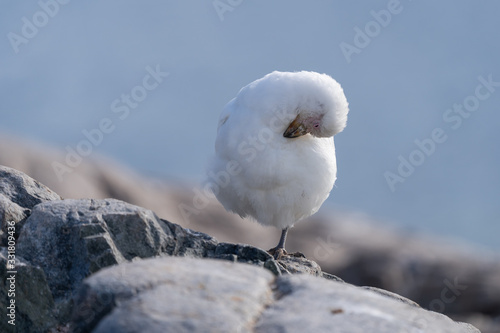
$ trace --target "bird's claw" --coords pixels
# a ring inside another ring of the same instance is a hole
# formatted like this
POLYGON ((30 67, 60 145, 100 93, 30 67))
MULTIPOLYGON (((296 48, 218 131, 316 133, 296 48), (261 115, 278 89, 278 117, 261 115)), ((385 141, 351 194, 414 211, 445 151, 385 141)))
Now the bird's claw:
POLYGON ((268 249, 268 253, 272 255, 276 261, 277 260, 278 260, 287 255, 289 255, 288 254, 284 248, 280 247, 276 247, 269 250, 268 249))
POLYGON ((276 247, 269 250, 267 252, 273 256, 275 260, 279 260, 284 257, 287 256, 295 257, 300 258, 305 258, 305 256, 304 254, 300 252, 288 253, 285 249, 280 247, 276 247))

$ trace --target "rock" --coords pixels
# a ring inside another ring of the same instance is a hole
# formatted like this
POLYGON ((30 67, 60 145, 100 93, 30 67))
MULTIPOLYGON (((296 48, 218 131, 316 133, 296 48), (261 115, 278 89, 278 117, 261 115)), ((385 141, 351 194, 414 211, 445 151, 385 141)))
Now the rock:
POLYGON ((231 261, 236 261, 250 263, 259 265, 269 260, 272 260, 273 258, 269 253, 265 251, 255 247, 249 245, 241 244, 219 243, 216 248, 213 257, 223 259, 227 259, 231 261))
POLYGON ((299 248, 311 259, 317 262, 324 271, 334 273, 348 283, 361 286, 370 286, 393 292, 415 301, 424 308, 445 314, 456 320, 471 322, 484 333, 500 333, 500 255, 476 248, 471 245, 441 237, 433 237, 413 231, 399 230, 354 214, 345 214, 336 219, 336 215, 328 218, 317 216, 307 224, 299 225, 290 232, 289 244, 294 247, 295 241, 300 240, 299 248), (300 238, 293 238, 298 234, 300 238))
POLYGON ((276 298, 275 302, 267 307, 256 324, 254 332, 376 332, 447 332, 451 333, 466 332, 480 332, 470 324, 453 322, 450 318, 440 314, 422 309, 408 300, 403 302, 399 298, 347 284, 322 279, 308 275, 286 275, 279 277, 275 284, 275 290, 276 298))
POLYGON ((82 199, 78 200, 64 200, 47 202, 37 205, 23 227, 17 246, 17 253, 31 264, 41 267, 47 275, 49 286, 55 298, 67 298, 81 283, 84 278, 104 267, 140 258, 147 258, 162 255, 181 255, 204 256, 215 249, 216 241, 207 235, 191 232, 176 225, 161 220, 151 211, 113 199, 101 200, 82 199))
MULTIPOLYGON (((81 285, 84 278, 106 267, 131 261, 160 256, 185 256, 202 258, 207 257, 242 262, 263 267, 276 274, 280 274, 280 265, 266 252, 257 248, 241 244, 218 243, 215 239, 205 234, 186 229, 157 217, 153 212, 115 199, 96 200, 88 199, 68 199, 40 203, 33 208, 30 215, 24 224, 17 242, 17 255, 32 270, 38 269, 46 278, 32 290, 48 289, 54 301, 51 317, 58 318, 63 325, 73 305, 72 298, 75 292, 81 285)), ((318 265, 301 258, 301 262, 296 264, 293 273, 299 272, 318 275, 323 274, 318 265), (314 272, 309 268, 315 266, 314 272)), ((29 321, 38 329, 42 328, 32 317, 29 321)), ((36 297, 32 300, 27 293, 27 301, 37 302, 36 297)), ((25 313, 20 308, 19 313, 29 317, 29 313, 25 313)), ((293 265, 289 258, 287 265, 293 265)))
POLYGON ((2 283, 5 283, 5 288, 0 288, 0 299, 2 311, 2 320, 0 320, 0 332, 12 332, 14 327, 8 324, 7 320, 13 319, 7 317, 4 313, 8 305, 6 301, 13 298, 15 301, 15 327, 17 332, 30 332, 37 331, 42 332, 47 330, 58 323, 54 310, 54 301, 50 290, 47 283, 44 271, 40 268, 29 264, 19 257, 15 259, 15 273, 8 273, 7 264, 7 251, 5 247, 0 250, 0 275, 2 283), (8 279, 10 279, 15 283, 12 290, 8 279), (12 291, 15 295, 15 298, 10 297, 7 293, 12 291))
POLYGON ((389 297, 401 302, 412 306, 419 307, 419 305, 415 302, 409 299, 392 292, 382 289, 374 287, 366 286, 361 287, 361 288, 375 292, 381 294, 381 295, 389 297))
MULTIPOLYGON (((213 238, 205 234, 186 229, 159 218, 151 211, 113 199, 97 200, 86 199, 74 200, 70 199, 43 203, 35 207, 26 222, 18 241, 17 250, 19 255, 32 264, 43 268, 49 278, 49 284, 56 298, 65 297, 87 276, 104 267, 140 258, 148 258, 163 255, 220 258, 264 266, 266 262, 273 259, 267 252, 251 246, 240 244, 219 243, 213 238)), ((320 267, 313 262, 303 258, 296 258, 301 261, 294 264, 292 258, 286 258, 279 264, 291 268, 292 273, 322 274, 320 267)))
POLYGON ((18 231, 21 223, 25 221, 30 212, 30 210, 20 206, 16 203, 11 201, 8 197, 0 193, 0 217, 1 221, 0 238, 0 244, 3 246, 7 246, 7 229, 8 223, 12 222, 17 225, 16 232, 16 239, 18 236, 18 231))
POLYGON ((22 207, 30 209, 36 205, 42 202, 61 199, 61 197, 47 187, 23 173, 14 169, 3 166, 0 166, 0 192, 10 200, 22 207))
MULTIPOLYGON (((30 331, 32 327, 39 327, 41 331, 45 330, 57 323, 54 313, 54 303, 51 292, 48 288, 46 278, 43 270, 30 264, 17 254, 16 240, 23 225, 34 207, 40 203, 53 200, 61 200, 60 196, 45 186, 19 171, 0 165, 0 219, 1 223, 0 236, 0 277, 6 288, 0 288, 0 306, 3 314, 9 304, 10 299, 15 299, 17 331, 30 331), (7 295, 11 289, 7 277, 15 281, 14 298, 7 295), (10 253, 14 258, 15 270, 7 266, 10 253), (13 233, 9 227, 14 227, 13 233)), ((7 323, 7 320, 0 320, 0 332, 10 332, 13 327, 7 323)), ((7 318, 5 313, 2 318, 7 318)))
POLYGON ((282 273, 295 274, 299 273, 303 273, 315 276, 322 276, 323 274, 320 266, 315 262, 307 259, 303 257, 285 256, 278 261, 280 268, 282 273))
POLYGON ((445 316, 425 310, 385 295, 361 288, 304 274, 274 277, 271 273, 254 266, 219 261, 182 258, 156 258, 116 266, 105 269, 85 280, 76 300, 71 326, 74 332, 183 332, 388 332, 454 332, 480 332, 470 325, 454 322, 445 316))
POLYGON ((321 267, 327 271, 334 271, 347 282, 357 285, 368 285, 391 291, 413 300, 425 308, 445 314, 456 320, 472 321, 479 313, 486 314, 477 325, 483 333, 491 333, 500 332, 500 258, 487 252, 483 253, 464 244, 453 244, 431 239, 419 239, 413 235, 398 234, 382 235, 377 242, 384 243, 364 242, 360 239, 367 239, 369 234, 373 235, 376 231, 368 232, 359 227, 358 241, 354 241, 353 237, 344 239, 345 245, 338 251, 348 253, 347 260, 333 260, 328 263, 322 262, 321 267))
MULTIPOLYGON (((16 281, 22 288, 16 289, 16 321, 24 332, 46 332, 48 327, 64 332, 69 331, 66 325, 74 306, 74 297, 86 277, 97 274, 106 267, 139 261, 146 258, 174 256, 223 259, 234 264, 220 262, 231 267, 242 263, 276 277, 278 281, 291 274, 305 274, 341 282, 340 278, 322 271, 315 261, 298 257, 286 257, 276 262, 267 252, 256 247, 243 244, 221 243, 209 235, 188 229, 159 218, 152 211, 114 199, 95 200, 91 199, 63 200, 54 192, 18 171, 1 167, 0 188, 0 211, 3 222, 12 220, 17 223, 16 266, 17 272, 16 281)), ((493 292, 498 284, 492 263, 487 270, 479 270, 471 277, 488 281, 487 289, 488 298, 487 307, 476 307, 475 322, 487 327, 488 316, 481 317, 481 313, 495 314, 498 294, 493 292)), ((411 302, 403 297, 381 290, 374 289, 378 294, 410 307, 411 302)), ((328 254, 346 251, 341 248, 331 252, 328 246, 332 245, 329 233, 322 231, 328 242, 318 243, 311 242, 309 246, 320 246, 328 254)), ((384 266, 378 261, 373 261, 384 268, 379 277, 390 278, 399 266, 384 266)), ((0 244, 0 264, 8 260, 5 245, 6 236, 3 232, 4 243, 0 244)), ((196 213, 197 218, 214 222, 209 206, 202 214, 196 213)), ((1 293, 0 308, 6 309, 8 297, 1 293)), ((417 284, 409 273, 407 281, 410 291, 417 284)), ((464 292, 456 299, 469 300, 474 294, 464 292)), ((474 285, 469 279, 468 290, 481 290, 481 284, 474 285)), ((9 273, 4 269, 0 269, 0 279, 5 282, 9 273)), ((0 331, 8 332, 11 328, 3 321, 0 325, 0 331)), ((226 221, 220 223, 218 229, 223 230, 230 225, 226 221)), ((302 240, 312 238, 305 232, 301 232, 302 240)), ((423 278, 420 282, 425 287, 428 280, 423 278)), ((339 264, 348 264, 349 260, 340 260, 339 264)), ((409 262, 402 261, 400 265, 404 267, 409 262)), ((452 279, 444 282, 449 284, 456 282, 452 279)), ((114 308, 112 301, 106 305, 114 308)), ((153 293, 146 298, 154 298, 153 293)), ((468 318, 462 314, 459 318, 468 318)))
POLYGON ((16 238, 17 238, 19 230, 26 219, 30 214, 32 208, 36 205, 42 202, 54 200, 61 200, 60 196, 42 184, 19 171, 0 165, 0 218, 1 222, 0 239, 0 244, 7 247, 7 234, 6 232, 7 222, 13 221, 16 225, 16 238))
POLYGON ((125 264, 102 270, 85 281, 78 295, 72 322, 74 332, 212 332, 247 332, 272 298, 270 285, 274 279, 273 275, 267 271, 252 266, 213 260, 199 260, 184 258, 161 258, 125 264))

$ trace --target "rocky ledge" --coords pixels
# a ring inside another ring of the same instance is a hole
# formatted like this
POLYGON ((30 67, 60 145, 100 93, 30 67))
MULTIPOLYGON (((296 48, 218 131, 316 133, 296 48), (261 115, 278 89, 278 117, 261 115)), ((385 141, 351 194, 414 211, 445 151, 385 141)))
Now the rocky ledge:
POLYGON ((158 217, 152 211, 114 199, 96 200, 89 199, 65 200, 43 185, 14 169, 0 167, 0 215, 2 226, 0 233, 0 276, 5 288, 0 289, 0 305, 3 311, 0 332, 209 332, 306 332, 480 332, 471 325, 453 321, 444 315, 422 309, 414 302, 385 290, 367 287, 356 287, 322 271, 318 264, 305 258, 289 257, 276 261, 265 251, 248 245, 221 243, 209 235, 187 229, 158 217))

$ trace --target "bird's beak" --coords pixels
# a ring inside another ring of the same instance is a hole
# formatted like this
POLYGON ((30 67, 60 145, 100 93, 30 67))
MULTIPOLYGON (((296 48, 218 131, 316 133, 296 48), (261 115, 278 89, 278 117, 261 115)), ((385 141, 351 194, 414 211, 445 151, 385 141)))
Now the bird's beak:
POLYGON ((284 137, 289 138, 295 138, 301 136, 302 136, 308 133, 308 131, 306 127, 303 123, 301 119, 299 114, 290 124, 283 134, 284 137))

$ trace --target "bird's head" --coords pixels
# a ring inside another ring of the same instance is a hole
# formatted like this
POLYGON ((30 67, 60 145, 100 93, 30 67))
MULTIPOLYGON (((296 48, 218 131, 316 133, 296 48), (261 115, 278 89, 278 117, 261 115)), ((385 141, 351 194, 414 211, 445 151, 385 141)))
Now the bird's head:
POLYGON ((295 138, 309 133, 314 136, 319 137, 326 137, 333 136, 324 129, 323 122, 324 114, 320 113, 315 114, 305 113, 299 113, 296 118, 292 121, 283 134, 284 137, 289 138, 295 138))
POLYGON ((342 88, 338 82, 328 75, 309 71, 291 72, 282 72, 274 71, 242 88, 235 99, 228 103, 227 111, 221 118, 219 127, 227 121, 231 110, 242 119, 247 115, 251 115, 251 118, 239 121, 245 122, 245 127, 251 127, 250 122, 257 121, 259 126, 272 129, 272 131, 287 138, 296 138, 307 134, 323 138, 332 137, 343 130, 347 123, 348 104, 342 88))
POLYGON ((310 134, 316 137, 331 137, 343 130, 346 125, 348 110, 348 104, 342 88, 334 79, 327 75, 311 72, 298 72, 291 75, 296 84, 295 91, 300 92, 295 100, 298 104, 293 113, 294 118, 287 126, 282 135, 287 138, 296 138, 306 134, 310 134))

